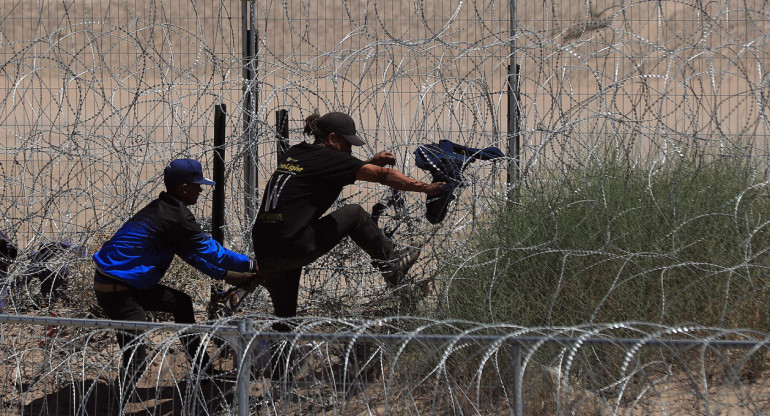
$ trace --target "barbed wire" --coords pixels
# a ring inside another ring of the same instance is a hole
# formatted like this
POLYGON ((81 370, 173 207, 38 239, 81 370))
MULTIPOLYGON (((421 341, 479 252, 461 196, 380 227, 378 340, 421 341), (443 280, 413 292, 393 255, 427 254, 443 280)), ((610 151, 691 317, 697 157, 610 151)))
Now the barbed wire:
POLYGON ((185 413, 216 414, 235 411, 233 397, 238 379, 249 377, 251 412, 310 414, 324 412, 348 414, 373 411, 435 414, 459 409, 472 414, 509 413, 548 414, 656 412, 689 413, 700 411, 727 412, 748 407, 760 412, 767 410, 763 385, 752 383, 763 363, 768 341, 767 334, 749 330, 729 330, 699 326, 667 326, 632 322, 539 328, 411 318, 386 318, 375 320, 300 318, 292 321, 298 329, 294 335, 269 332, 277 319, 262 315, 246 315, 214 322, 210 327, 129 323, 150 326, 140 340, 151 346, 147 369, 135 385, 127 386, 119 376, 116 348, 111 330, 93 328, 101 321, 68 322, 65 318, 48 325, 5 322, 0 339, 13 341, 15 349, 3 344, 4 408, 23 406, 23 412, 43 412, 49 414, 113 414, 120 402, 127 413, 162 411, 164 407, 185 413), (202 330, 205 345, 218 366, 214 376, 193 371, 180 349, 182 338, 202 330), (270 379, 271 365, 286 366, 281 377, 270 379), (234 320, 250 322, 247 331, 235 331, 234 320), (242 365, 245 351, 249 351, 250 366, 242 365), (521 399, 523 406, 517 410, 516 401, 521 399))
MULTIPOLYGON (((301 141, 303 118, 313 111, 349 111, 367 143, 357 156, 364 158, 386 148, 395 154, 399 170, 429 182, 430 174, 416 166, 414 150, 444 139, 473 148, 499 147, 507 157, 464 164, 463 183, 439 225, 428 222, 424 198, 406 193, 402 205, 386 207, 378 222, 401 246, 423 245, 421 257, 410 273, 431 280, 428 286, 391 292, 365 254, 348 241, 304 270, 300 294, 301 315, 346 317, 315 322, 344 332, 388 316, 432 316, 425 324, 433 331, 462 335, 467 328, 443 319, 484 320, 473 332, 520 331, 501 322, 531 327, 598 325, 607 321, 645 320, 637 337, 664 337, 685 322, 768 330, 765 196, 767 189, 768 4, 758 1, 589 2, 520 7, 511 20, 511 3, 443 0, 398 2, 260 2, 175 0, 148 2, 70 0, 54 4, 11 1, 0 4, 0 131, 3 135, 0 162, 2 229, 19 251, 9 262, 0 299, 7 313, 102 318, 91 293, 91 254, 132 214, 160 193, 162 166, 175 157, 194 157, 212 170, 214 105, 226 105, 226 247, 248 253, 252 227, 243 184, 247 160, 256 160, 258 189, 264 186, 276 163, 276 110, 288 110, 291 145, 301 141), (508 84, 514 64, 520 64, 520 131, 508 131, 508 84), (244 23, 257 44, 256 77, 244 81, 244 23), (73 247, 43 261, 34 259, 43 247, 64 242, 73 247), (519 154, 511 154, 511 140, 519 137, 519 154), (730 160, 729 169, 714 161, 730 160), (515 178, 507 177, 515 161, 515 178)), ((535 407, 543 390, 545 409, 567 414, 589 402, 612 412, 655 407, 648 395, 667 396, 658 387, 674 384, 711 412, 730 401, 710 392, 715 379, 735 387, 736 395, 756 409, 765 408, 753 382, 763 369, 758 353, 656 351, 658 360, 642 361, 633 346, 617 345, 617 352, 578 347, 533 349, 542 369, 526 402, 535 407)), ((508 385, 486 379, 490 367, 475 361, 461 377, 440 366, 427 365, 434 379, 408 371, 412 356, 400 363, 386 389, 401 381, 421 405, 434 401, 479 413, 480 406, 497 402, 468 387, 489 382, 491 391, 506 397, 508 385)), ((3 330, 8 363, 55 356, 70 364, 84 353, 75 346, 100 339, 98 361, 112 363, 118 356, 106 330, 79 333, 50 352, 42 347, 25 352, 34 337, 3 330)), ((71 385, 104 378, 107 366, 82 369, 53 364, 41 373, 46 381, 30 382, 20 363, 7 379, 36 386, 68 379, 71 385)), ((201 315, 209 298, 209 282, 190 269, 176 263, 166 280, 192 294, 201 315)), ((359 203, 370 211, 392 193, 380 185, 358 184, 347 188, 340 203, 359 203)), ((344 409, 339 390, 316 390, 314 409, 344 409)), ((247 314, 271 313, 268 294, 257 290, 243 307, 247 314)), ((159 363, 176 356, 176 347, 147 335, 159 363)), ((707 329, 688 332, 702 337, 743 337, 752 331, 707 329)), ((429 347, 426 357, 439 361, 469 347, 429 347)), ((193 210, 202 223, 211 214, 209 194, 193 210)), ((337 351, 316 359, 320 362, 346 355, 337 351)), ((12 406, 28 406, 30 396, 18 397, 12 406)), ((404 317, 395 332, 417 323, 404 317)), ((191 392, 185 406, 203 401, 191 392)))

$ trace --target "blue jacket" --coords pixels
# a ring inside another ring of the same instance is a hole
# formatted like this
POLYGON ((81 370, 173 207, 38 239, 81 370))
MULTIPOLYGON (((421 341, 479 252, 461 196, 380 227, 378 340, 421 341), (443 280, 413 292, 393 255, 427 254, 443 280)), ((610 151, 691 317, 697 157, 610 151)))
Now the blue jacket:
POLYGON ((160 196, 138 212, 121 227, 112 238, 103 244, 100 250, 93 255, 93 260, 100 271, 135 288, 144 290, 154 288, 168 269, 176 254, 182 259, 211 278, 222 279, 228 270, 245 272, 251 269, 250 257, 228 250, 204 233, 191 212, 182 201, 165 192, 161 192, 160 196))

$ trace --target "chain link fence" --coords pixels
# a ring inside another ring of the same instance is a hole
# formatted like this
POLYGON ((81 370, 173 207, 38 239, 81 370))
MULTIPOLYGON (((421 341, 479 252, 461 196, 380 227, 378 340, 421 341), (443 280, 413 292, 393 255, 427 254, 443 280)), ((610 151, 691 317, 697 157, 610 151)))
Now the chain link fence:
MULTIPOLYGON (((425 219, 425 201, 412 194, 383 212, 379 224, 402 246, 419 241, 426 246, 412 273, 433 278, 422 293, 391 293, 365 255, 349 241, 304 270, 300 294, 301 315, 343 317, 308 321, 300 329, 320 333, 381 333, 373 323, 391 316, 426 316, 382 324, 397 334, 437 333, 462 338, 467 335, 568 337, 574 341, 522 344, 523 407, 528 414, 579 414, 718 413, 730 408, 765 413, 762 384, 765 333, 713 327, 770 329, 767 304, 767 190, 768 4, 760 1, 603 1, 521 3, 514 1, 297 1, 85 0, 0 2, 0 171, 2 230, 18 248, 0 292, 0 308, 11 314, 102 319, 93 302, 90 255, 123 221, 160 193, 162 166, 175 157, 194 157, 212 171, 215 107, 225 108, 225 246, 249 253, 252 216, 284 133, 290 145, 300 142, 304 116, 338 109, 352 114, 367 144, 357 153, 362 159, 387 148, 397 156, 397 169, 426 181, 430 174, 416 167, 414 152, 419 146, 445 139, 473 148, 498 147, 508 157, 463 165, 463 183, 444 221, 434 226, 425 219), (675 338, 682 333, 701 343, 682 349, 640 342, 611 342, 613 337, 646 340, 675 338), (708 346, 714 340, 748 340, 750 349, 708 346), (609 342, 599 345, 579 342, 585 330, 609 342), (613 326, 596 323, 630 320, 656 323, 613 326)), ((364 350, 365 363, 377 363, 375 375, 348 404, 349 384, 336 388, 332 363, 346 362, 352 351, 321 352, 331 340, 311 345, 318 374, 289 410, 298 413, 386 413, 384 408, 418 414, 447 411, 512 414, 509 344, 406 343, 417 351, 402 355, 374 339, 364 350)), ((112 380, 117 353, 110 329, 67 329, 49 344, 42 327, 2 324, 6 413, 48 413, 66 397, 77 397, 61 412, 78 415, 112 380)), ((232 389, 222 387, 206 398, 191 384, 174 338, 151 332, 146 339, 158 353, 154 378, 142 381, 160 414, 168 407, 196 414, 213 396, 232 412, 232 389)), ((202 316, 209 298, 209 286, 198 273, 175 263, 166 280, 192 294, 202 316)), ((393 200, 389 188, 358 183, 347 188, 340 203, 356 202, 368 209, 393 200)), ((270 298, 257 291, 244 307, 260 328, 269 326, 270 298)), ((200 222, 211 224, 211 195, 205 195, 193 210, 200 222)), ((212 340, 211 351, 226 351, 212 340)))

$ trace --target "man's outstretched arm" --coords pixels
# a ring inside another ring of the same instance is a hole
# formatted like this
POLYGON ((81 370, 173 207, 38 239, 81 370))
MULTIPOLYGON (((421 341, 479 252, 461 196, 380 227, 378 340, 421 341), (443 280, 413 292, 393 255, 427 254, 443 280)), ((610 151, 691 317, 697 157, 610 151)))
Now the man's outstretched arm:
POLYGON ((419 192, 425 193, 429 196, 435 196, 441 193, 445 184, 444 182, 426 183, 409 177, 394 169, 384 167, 369 163, 364 165, 356 171, 355 179, 359 180, 380 183, 402 191, 419 192))

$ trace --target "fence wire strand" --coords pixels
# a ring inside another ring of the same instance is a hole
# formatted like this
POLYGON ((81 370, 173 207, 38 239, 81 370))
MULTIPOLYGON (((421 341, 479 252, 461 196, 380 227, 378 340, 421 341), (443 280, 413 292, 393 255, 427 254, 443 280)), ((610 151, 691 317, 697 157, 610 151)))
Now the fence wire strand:
MULTIPOLYGON (((261 371, 266 359, 255 353, 253 369, 235 368, 252 382, 250 410, 278 414, 513 414, 511 345, 465 340, 468 335, 534 336, 572 341, 533 342, 522 349, 525 414, 718 414, 735 410, 767 414, 764 347, 737 349, 709 346, 711 339, 765 342, 770 326, 768 294, 768 84, 770 9, 762 0, 541 2, 430 0, 386 1, 4 0, 0 5, 0 209, 4 214, 0 227, 17 249, 17 257, 4 259, 0 309, 4 314, 103 319, 91 290, 92 266, 89 257, 123 222, 162 191, 162 166, 176 157, 195 157, 211 172, 215 105, 226 106, 225 183, 225 246, 249 254, 254 205, 277 162, 276 111, 287 110, 290 145, 302 141, 303 119, 314 111, 344 110, 353 116, 367 145, 355 151, 363 160, 384 149, 395 153, 399 170, 428 182, 431 175, 416 166, 414 150, 444 139, 473 148, 499 147, 507 157, 468 163, 445 220, 435 225, 427 221, 425 199, 409 193, 396 205, 390 190, 372 183, 348 186, 338 204, 358 203, 370 211, 385 202, 378 224, 402 247, 420 245, 423 253, 410 275, 427 278, 424 285, 390 290, 366 255, 349 240, 303 270, 298 334, 403 334, 410 340, 393 345, 380 341, 339 343, 334 337, 290 346, 306 356, 298 379, 268 380, 261 371), (697 346, 677 348, 645 342, 679 337, 704 341, 697 346), (254 160, 256 198, 244 181, 254 160), (421 335, 455 335, 456 342, 432 342, 421 335), (508 81, 518 80, 519 97, 510 97, 508 81), (598 336, 604 344, 580 342, 598 336)), ((112 398, 130 401, 129 413, 227 414, 233 412, 233 383, 195 379, 180 348, 177 332, 150 331, 142 338, 151 348, 151 369, 132 393, 114 379, 120 355, 111 329, 2 324, 2 414, 99 414, 117 411, 112 398)), ((202 275, 176 262, 165 281, 192 294, 200 321, 205 320, 211 287, 202 275)), ((260 289, 248 298, 240 317, 252 317, 259 331, 272 325, 270 297, 260 289)), ((213 332, 207 345, 222 370, 233 369, 233 351, 213 332)), ((192 210, 210 231, 211 194, 205 194, 192 210)), ((227 327, 236 317, 222 315, 211 325, 227 327)), ((170 317, 154 313, 148 320, 163 321, 170 317)))
POLYGON ((522 348, 520 381, 525 414, 690 414, 699 412, 730 413, 750 406, 761 413, 767 404, 765 386, 746 381, 755 376, 753 362, 763 362, 769 338, 757 331, 720 329, 693 325, 674 327, 631 322, 567 327, 527 328, 511 325, 483 325, 462 321, 441 321, 413 318, 387 318, 366 321, 345 319, 307 318, 297 319, 295 336, 270 332, 275 319, 262 315, 247 315, 221 320, 203 328, 159 325, 143 334, 142 341, 150 346, 149 367, 136 385, 125 386, 118 373, 120 353, 112 341, 112 331, 62 319, 43 326, 44 318, 35 324, 5 322, 2 329, 5 408, 23 414, 115 414, 120 403, 127 414, 221 414, 236 411, 234 392, 239 377, 249 377, 250 412, 269 414, 393 414, 441 414, 456 411, 473 414, 512 414, 515 408, 513 346, 522 348), (196 374, 181 351, 181 337, 201 331, 205 338, 204 347, 212 354, 217 370, 216 375, 196 374), (272 364, 284 367, 281 377, 268 378, 272 364), (238 334, 233 319, 250 322, 247 330, 238 334), (249 368, 233 365, 243 359, 246 350, 251 359, 249 368))

